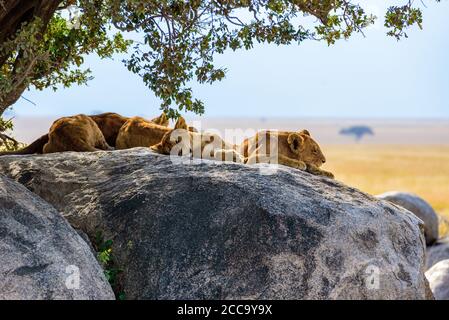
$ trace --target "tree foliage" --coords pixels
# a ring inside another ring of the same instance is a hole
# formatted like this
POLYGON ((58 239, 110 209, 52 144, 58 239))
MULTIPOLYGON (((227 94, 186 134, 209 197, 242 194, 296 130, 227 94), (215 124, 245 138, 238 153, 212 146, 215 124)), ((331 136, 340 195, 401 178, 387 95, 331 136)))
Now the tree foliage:
POLYGON ((2 112, 18 100, 24 90, 31 86, 39 90, 50 87, 56 90, 57 85, 69 86, 73 84, 84 84, 90 79, 90 70, 81 69, 86 54, 95 53, 103 58, 110 57, 117 52, 125 52, 130 41, 125 41, 120 33, 110 34, 111 27, 106 16, 100 7, 96 7, 95 20, 94 15, 85 10, 86 14, 77 17, 77 28, 73 27, 70 19, 63 17, 60 10, 55 11, 50 20, 44 26, 44 21, 39 17, 23 22, 13 36, 6 39, 0 46, 0 57, 4 58, 0 68, 0 111, 2 112))
MULTIPOLYGON (((91 77, 90 70, 82 69, 83 59, 88 54, 95 53, 104 59, 118 52, 130 52, 129 58, 124 61, 129 70, 141 76, 144 82, 161 100, 161 107, 173 118, 181 111, 205 112, 203 102, 194 97, 191 87, 192 81, 211 84, 224 78, 227 69, 214 65, 214 57, 228 50, 251 49, 257 43, 270 43, 280 45, 296 44, 308 40, 325 41, 330 45, 341 39, 347 39, 355 33, 362 33, 365 28, 374 22, 375 17, 364 10, 357 2, 345 0, 118 0, 33 0, 37 3, 51 3, 48 8, 55 8, 50 19, 45 20, 44 16, 25 14, 13 34, 0 35, 0 114, 17 100, 25 89, 31 86, 41 90, 49 87, 55 89, 60 85, 67 86, 86 83, 91 77), (142 41, 129 41, 124 38, 128 32, 134 32, 142 36, 142 41), (70 6, 78 8, 80 15, 74 18, 67 15, 66 9, 70 6)), ((398 0, 398 4, 389 8, 385 15, 385 25, 388 29, 388 35, 398 39, 407 37, 406 30, 413 25, 422 26, 422 12, 412 1, 404 2, 398 0)), ((8 30, 2 27, 2 11, 12 7, 11 3, 25 3, 30 0, 0 0, 0 30, 8 30)))
POLYGON ((0 151, 7 150, 5 151, 13 150, 17 149, 19 147, 19 143, 14 139, 3 133, 4 132, 10 130, 12 130, 13 126, 11 119, 5 120, 1 118, 0 119, 0 151))

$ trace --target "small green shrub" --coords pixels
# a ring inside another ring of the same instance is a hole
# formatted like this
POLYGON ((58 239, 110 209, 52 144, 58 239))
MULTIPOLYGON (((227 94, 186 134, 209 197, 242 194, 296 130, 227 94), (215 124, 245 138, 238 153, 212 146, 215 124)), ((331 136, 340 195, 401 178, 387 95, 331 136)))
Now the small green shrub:
POLYGON ((6 120, 1 117, 0 118, 0 151, 12 151, 20 149, 26 146, 26 145, 17 141, 12 137, 8 133, 12 131, 13 127, 12 119, 10 119, 6 120))
POLYGON ((110 240, 105 240, 102 231, 97 231, 94 244, 97 254, 97 259, 100 263, 104 270, 104 273, 106 278, 110 284, 118 300, 125 300, 125 293, 121 290, 118 281, 118 276, 123 270, 117 267, 116 264, 113 253, 113 241, 109 239, 110 240))

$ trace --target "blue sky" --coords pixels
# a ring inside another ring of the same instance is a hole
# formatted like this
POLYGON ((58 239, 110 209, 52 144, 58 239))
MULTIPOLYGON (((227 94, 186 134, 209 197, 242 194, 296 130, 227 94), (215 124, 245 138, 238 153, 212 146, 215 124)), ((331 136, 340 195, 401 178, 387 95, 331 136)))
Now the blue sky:
MULTIPOLYGON (((217 117, 251 116, 262 117, 393 118, 449 118, 449 49, 447 15, 449 11, 449 0, 438 4, 433 1, 426 1, 427 8, 423 8, 424 18, 424 30, 414 29, 409 32, 409 38, 399 42, 385 35, 382 21, 365 32, 367 37, 357 36, 329 47, 324 43, 309 41, 301 44, 281 47, 260 45, 250 51, 229 52, 216 58, 217 65, 226 67, 228 71, 226 78, 221 82, 213 85, 193 85, 194 93, 206 103, 206 116, 217 117)), ((99 111, 114 111, 126 115, 152 115, 159 112, 159 102, 139 78, 126 70, 118 56, 113 60, 100 60, 93 55, 86 58, 86 66, 92 69, 95 79, 85 86, 62 89, 55 93, 50 89, 42 92, 30 91, 23 95, 38 105, 34 106, 22 98, 13 108, 16 115, 66 115, 99 111)), ((368 8, 382 17, 386 1, 370 1, 368 8)))

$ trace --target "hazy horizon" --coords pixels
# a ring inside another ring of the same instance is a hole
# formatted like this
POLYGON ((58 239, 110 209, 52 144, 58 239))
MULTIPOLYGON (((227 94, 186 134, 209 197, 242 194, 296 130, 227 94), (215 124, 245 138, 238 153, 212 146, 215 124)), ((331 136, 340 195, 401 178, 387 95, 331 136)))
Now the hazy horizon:
MULTIPOLYGON (((434 145, 449 145, 449 120, 439 119, 435 120, 421 119, 334 119, 295 117, 217 117, 199 117, 187 117, 188 123, 202 130, 218 130, 221 135, 226 138, 226 130, 233 129, 251 130, 272 129, 295 131, 307 128, 315 139, 323 144, 351 144, 356 142, 354 137, 340 135, 339 130, 353 126, 366 125, 373 129, 375 136, 366 136, 358 143, 365 144, 379 144, 434 145)), ((58 116, 19 116, 13 120, 15 125, 14 136, 21 142, 30 143, 47 132, 53 122, 58 116)), ((145 117, 149 119, 157 114, 152 114, 145 117)))

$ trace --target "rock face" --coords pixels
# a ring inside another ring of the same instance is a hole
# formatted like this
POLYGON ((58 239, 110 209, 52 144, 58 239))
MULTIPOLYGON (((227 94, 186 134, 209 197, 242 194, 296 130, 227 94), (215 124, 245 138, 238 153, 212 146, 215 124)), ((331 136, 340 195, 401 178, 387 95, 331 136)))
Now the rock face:
POLYGON ((410 211, 414 214, 424 222, 424 228, 425 232, 426 242, 429 245, 435 242, 438 238, 438 227, 439 223, 437 214, 429 204, 424 200, 416 195, 410 193, 393 191, 394 192, 389 192, 376 196, 380 199, 389 201, 395 204, 405 208, 410 211))
POLYGON ((90 251, 88 246, 57 211, 53 207, 18 183, 0 175, 0 299, 114 299, 114 294, 104 276, 103 271, 90 251))
POLYGON ((449 259, 449 238, 447 238, 439 241, 433 245, 428 247, 427 246, 426 268, 426 269, 430 269, 433 266, 440 261, 444 260, 449 259))
POLYGON ((61 211, 71 224, 87 233, 92 238, 99 229, 112 242, 116 265, 124 271, 119 278, 121 288, 128 299, 341 299, 424 299, 432 297, 424 273, 425 244, 422 222, 407 210, 379 200, 332 180, 281 166, 276 170, 265 165, 247 166, 233 163, 217 164, 208 161, 187 165, 172 162, 170 156, 156 155, 143 148, 121 151, 89 153, 71 153, 18 157, 0 157, 0 170, 42 197, 61 211))
POLYGON ((449 259, 443 260, 437 263, 425 273, 430 285, 430 287, 436 300, 449 300, 449 259))

